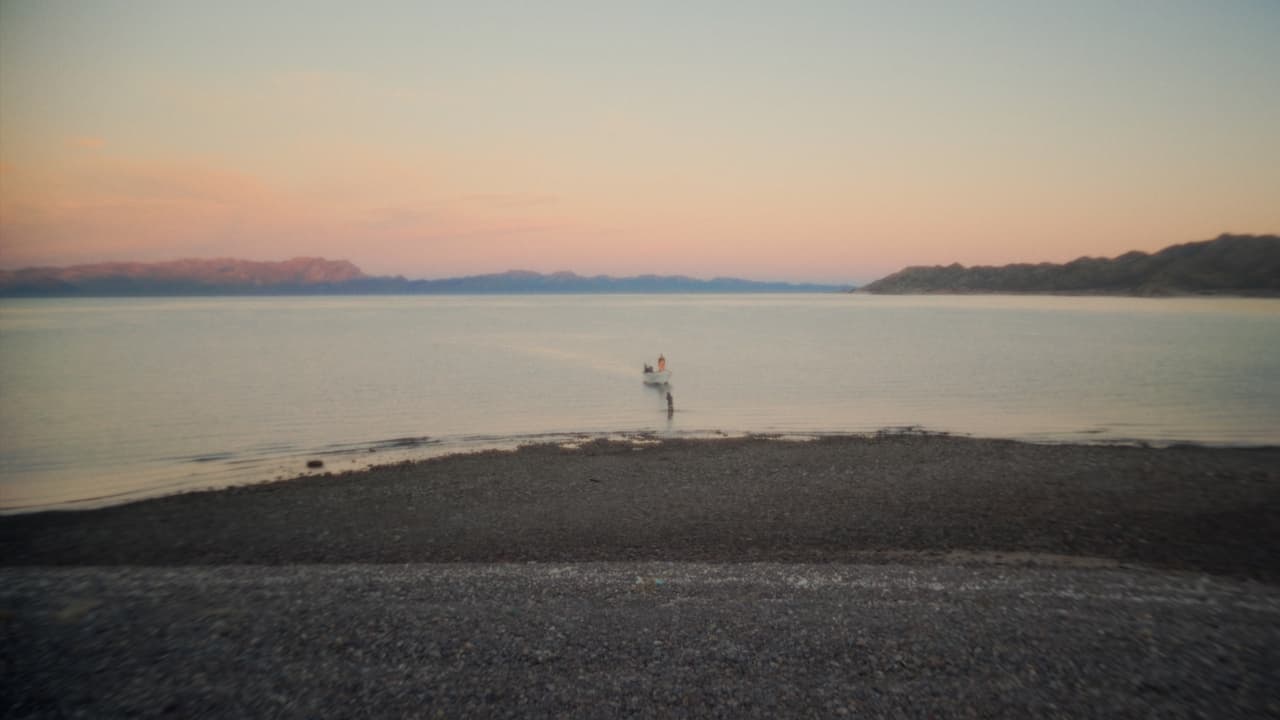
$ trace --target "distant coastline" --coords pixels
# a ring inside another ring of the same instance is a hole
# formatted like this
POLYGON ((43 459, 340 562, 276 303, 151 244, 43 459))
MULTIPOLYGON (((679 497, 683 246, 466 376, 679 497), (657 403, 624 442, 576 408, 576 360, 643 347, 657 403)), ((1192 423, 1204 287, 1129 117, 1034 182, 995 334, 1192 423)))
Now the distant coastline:
POLYGON ((219 259, 191 259, 154 263, 110 263, 64 267, 42 267, 0 272, 0 297, 101 297, 345 295, 518 294, 725 293, 777 293, 848 292, 852 286, 759 281, 722 277, 707 280, 683 276, 642 275, 629 277, 581 276, 571 272, 543 273, 520 271, 432 280, 366 275, 351 262, 302 257, 280 262, 260 262, 223 258, 219 259))
POLYGON ((864 286, 857 291, 875 294, 1040 294, 1158 296, 1201 295, 1280 296, 1280 235, 1224 235, 1212 240, 1174 245, 1152 254, 1134 251, 1112 259, 1084 257, 1065 264, 1040 263, 966 267, 957 263, 948 266, 910 267, 864 286))
POLYGON ((1082 257, 1067 263, 1023 263, 1000 266, 912 266, 865 285, 759 281, 728 277, 701 279, 681 275, 585 276, 570 272, 542 273, 522 270, 440 279, 409 279, 402 276, 369 276, 349 261, 302 257, 274 263, 227 258, 178 260, 152 263, 118 263, 0 270, 0 298, 85 297, 369 295, 564 294, 777 293, 962 294, 1027 294, 1140 296, 1150 297, 1200 295, 1280 297, 1280 235, 1222 235, 1212 240, 1173 245, 1151 254, 1135 250, 1113 258, 1082 257))

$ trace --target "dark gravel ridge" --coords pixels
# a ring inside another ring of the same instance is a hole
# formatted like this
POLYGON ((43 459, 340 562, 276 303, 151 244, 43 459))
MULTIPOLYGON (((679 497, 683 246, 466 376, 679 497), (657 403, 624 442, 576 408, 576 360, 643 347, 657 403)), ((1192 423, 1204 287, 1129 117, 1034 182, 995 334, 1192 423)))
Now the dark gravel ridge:
POLYGON ((1050 445, 933 435, 829 437, 806 443, 758 438, 668 441, 650 445, 595 440, 575 450, 548 445, 448 457, 326 476, 167 497, 97 510, 0 517, 0 565, 171 565, 633 560, 826 562, 909 561, 912 556, 960 558, 965 553, 1016 553, 1020 557, 1068 556, 1280 581, 1280 448, 1238 449, 1050 445))

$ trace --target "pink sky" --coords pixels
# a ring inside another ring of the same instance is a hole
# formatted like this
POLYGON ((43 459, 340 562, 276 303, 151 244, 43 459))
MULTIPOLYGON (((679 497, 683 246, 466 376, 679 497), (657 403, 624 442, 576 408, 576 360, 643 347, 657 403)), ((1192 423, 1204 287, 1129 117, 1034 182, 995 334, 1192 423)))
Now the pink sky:
POLYGON ((521 269, 623 275, 651 273, 859 283, 911 264, 984 264, 1114 255, 1234 232, 1280 232, 1279 10, 1265 4, 1169 3, 1155 24, 1141 9, 1083 2, 1078 9, 991 1, 980 14, 939 3, 924 13, 869 7, 784 14, 712 4, 694 13, 653 5, 642 16, 553 2, 535 12, 518 4, 483 10, 386 4, 378 14, 351 7, 220 5, 137 1, 76 4, 5 3, 0 12, 0 267, 225 256, 264 260, 310 255, 351 260, 368 272, 437 277, 521 269))

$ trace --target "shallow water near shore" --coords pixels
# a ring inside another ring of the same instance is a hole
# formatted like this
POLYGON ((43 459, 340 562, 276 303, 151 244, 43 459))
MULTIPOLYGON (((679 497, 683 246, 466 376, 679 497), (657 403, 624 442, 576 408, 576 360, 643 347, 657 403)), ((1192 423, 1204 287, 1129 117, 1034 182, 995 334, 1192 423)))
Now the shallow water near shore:
POLYGON ((751 433, 872 432, 889 426, 1049 442, 1124 442, 1280 445, 1280 300, 1222 298, 966 297, 887 297, 852 295, 652 295, 75 299, 0 302, 0 510, 85 507, 164 493, 297 475, 309 458, 323 459, 326 471, 361 468, 376 463, 540 440, 571 440, 579 434, 644 433, 661 437, 751 433), (667 413, 666 390, 642 385, 639 368, 662 352, 669 358, 675 413, 667 413))

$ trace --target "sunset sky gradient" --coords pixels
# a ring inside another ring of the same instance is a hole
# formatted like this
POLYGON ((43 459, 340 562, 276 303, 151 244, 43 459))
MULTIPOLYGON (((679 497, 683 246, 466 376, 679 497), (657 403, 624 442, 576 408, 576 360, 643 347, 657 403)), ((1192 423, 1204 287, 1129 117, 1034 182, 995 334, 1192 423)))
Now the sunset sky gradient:
POLYGON ((863 282, 911 264, 984 264, 1114 255, 1230 233, 1280 232, 1280 4, 1273 0, 1081 2, 535 2, 229 2, 0 0, 0 267, 225 256, 271 261, 305 254, 351 260, 368 272, 430 278, 521 269, 626 275, 650 273, 842 282, 863 282))

